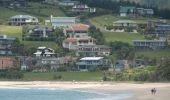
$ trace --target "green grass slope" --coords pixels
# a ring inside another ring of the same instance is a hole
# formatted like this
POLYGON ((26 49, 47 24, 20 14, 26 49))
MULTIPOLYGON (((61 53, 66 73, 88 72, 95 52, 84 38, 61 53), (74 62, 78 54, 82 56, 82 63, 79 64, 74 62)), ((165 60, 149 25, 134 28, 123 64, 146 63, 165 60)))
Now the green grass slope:
POLYGON ((103 33, 103 34, 105 38, 106 42, 112 42, 116 41, 127 42, 128 43, 133 44, 133 40, 142 39, 144 39, 144 36, 138 33, 132 33, 122 32, 124 33, 120 32, 115 32, 113 33, 103 33))
MULTIPOLYGON (((103 16, 99 16, 90 18, 90 22, 98 27, 104 27, 106 25, 113 25, 113 22, 120 20, 132 20, 138 23, 139 24, 146 24, 147 22, 150 18, 141 18, 143 17, 136 18, 122 17, 110 15, 101 15, 103 16)), ((151 18, 154 19, 156 18, 151 18)))

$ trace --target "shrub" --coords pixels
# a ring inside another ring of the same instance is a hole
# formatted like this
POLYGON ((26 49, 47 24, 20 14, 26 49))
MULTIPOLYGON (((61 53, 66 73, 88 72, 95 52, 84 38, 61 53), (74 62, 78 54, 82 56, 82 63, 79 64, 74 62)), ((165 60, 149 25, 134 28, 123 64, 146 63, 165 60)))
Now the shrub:
POLYGON ((62 76, 60 75, 54 75, 53 78, 55 80, 61 80, 62 78, 62 76))

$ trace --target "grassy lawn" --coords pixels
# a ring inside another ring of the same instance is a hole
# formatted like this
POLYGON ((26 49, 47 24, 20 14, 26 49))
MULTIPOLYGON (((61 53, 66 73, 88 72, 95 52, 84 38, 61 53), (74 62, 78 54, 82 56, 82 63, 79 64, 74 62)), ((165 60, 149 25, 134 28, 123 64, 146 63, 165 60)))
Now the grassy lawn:
POLYGON ((0 25, 0 35, 6 35, 10 37, 16 37, 20 39, 21 41, 22 35, 22 27, 18 26, 12 26, 0 25))
POLYGON ((164 50, 162 51, 148 51, 140 52, 136 52, 137 57, 138 56, 142 56, 154 58, 165 57, 170 57, 170 50, 168 51, 167 49, 166 51, 164 50))
POLYGON ((14 9, 10 9, 2 7, 0 7, 0 24, 7 24, 8 21, 11 16, 22 14, 26 14, 35 16, 40 17, 46 17, 44 18, 50 17, 51 13, 52 14, 55 16, 65 16, 65 15, 58 7, 50 5, 43 4, 37 3, 29 3, 31 6, 31 8, 27 8, 26 10, 14 9))
POLYGON ((52 42, 48 41, 22 41, 22 43, 24 43, 27 47, 31 48, 33 48, 31 47, 36 48, 40 46, 44 46, 54 49, 58 48, 58 45, 54 42, 50 41, 52 42))
POLYGON ((19 14, 26 14, 22 12, 20 12, 6 8, 2 7, 0 7, 0 23, 7 23, 7 22, 11 16, 13 16, 19 14))
POLYGON ((127 42, 131 44, 133 44, 132 40, 143 39, 144 39, 144 36, 138 33, 132 33, 122 32, 124 33, 118 32, 120 33, 115 32, 113 33, 103 33, 103 34, 105 38, 106 42, 118 41, 127 42))
POLYGON ((45 4, 36 3, 30 2, 32 3, 28 3, 32 6, 30 9, 27 10, 30 12, 37 15, 39 14, 40 15, 44 15, 39 17, 42 17, 46 16, 50 17, 50 15, 58 16, 62 16, 61 17, 66 15, 56 6, 49 5, 45 4))
MULTIPOLYGON (((146 24, 147 22, 150 18, 136 18, 122 17, 110 15, 104 15, 100 16, 94 17, 90 19, 90 22, 98 27, 104 27, 104 25, 112 25, 113 23, 114 22, 118 20, 132 20, 138 23, 139 24, 146 24)), ((154 19, 156 18, 152 18, 150 19, 154 19)))
POLYGON ((31 48, 32 47, 38 48, 36 47, 40 46, 44 46, 49 47, 55 49, 58 47, 56 43, 52 42, 44 41, 22 41, 22 27, 18 26, 10 26, 0 25, 0 35, 7 35, 9 37, 13 37, 18 38, 21 42, 22 43, 23 43, 27 46, 31 48))
POLYGON ((103 76, 102 72, 53 72, 49 73, 49 72, 44 73, 36 72, 28 72, 24 74, 24 79, 22 80, 27 81, 32 81, 37 80, 44 81, 53 80, 53 76, 56 75, 60 75, 62 76, 62 80, 65 81, 70 81, 74 80, 79 81, 98 81, 102 80, 102 76, 103 76))

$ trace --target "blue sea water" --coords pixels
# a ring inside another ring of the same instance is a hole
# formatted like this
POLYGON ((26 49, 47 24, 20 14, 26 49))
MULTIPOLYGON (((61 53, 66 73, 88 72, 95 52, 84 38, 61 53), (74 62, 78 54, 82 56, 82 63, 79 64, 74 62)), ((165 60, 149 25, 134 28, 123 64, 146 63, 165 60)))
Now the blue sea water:
POLYGON ((41 88, 9 88, 1 88, 0 91, 0 100, 123 100, 132 95, 130 94, 123 94, 125 93, 119 94, 115 94, 109 95, 111 94, 95 93, 76 90, 69 90, 59 89, 47 88, 49 89, 41 88))

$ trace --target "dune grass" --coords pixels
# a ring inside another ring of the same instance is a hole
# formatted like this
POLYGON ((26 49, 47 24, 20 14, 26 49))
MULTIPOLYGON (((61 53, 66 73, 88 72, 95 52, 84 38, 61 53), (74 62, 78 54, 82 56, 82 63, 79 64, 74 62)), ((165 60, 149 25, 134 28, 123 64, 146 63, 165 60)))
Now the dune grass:
POLYGON ((62 80, 65 81, 70 81, 74 80, 79 81, 98 81, 102 80, 102 76, 103 76, 102 72, 47 72, 43 73, 39 72, 28 72, 24 74, 24 79, 22 80, 27 81, 32 81, 36 80, 37 82, 37 80, 42 81, 46 81, 53 80, 54 75, 60 76, 59 75, 63 76, 62 77, 62 80))

